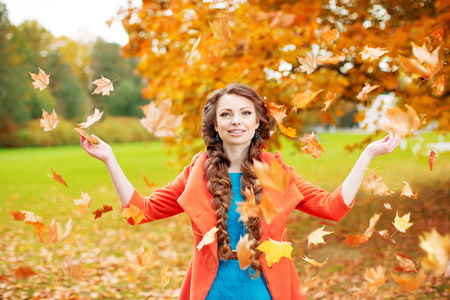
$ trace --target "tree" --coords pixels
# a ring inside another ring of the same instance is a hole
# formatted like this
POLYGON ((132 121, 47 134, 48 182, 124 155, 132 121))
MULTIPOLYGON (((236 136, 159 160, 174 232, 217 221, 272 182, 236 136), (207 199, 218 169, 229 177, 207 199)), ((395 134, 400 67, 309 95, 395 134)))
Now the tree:
MULTIPOLYGON (((176 1, 156 0, 143 2, 142 6, 121 11, 118 15, 131 39, 124 50, 127 55, 141 58, 137 69, 148 82, 143 92, 144 98, 161 100, 172 96, 174 104, 174 113, 185 115, 181 130, 183 139, 178 142, 181 158, 187 159, 194 152, 198 151, 203 146, 191 146, 200 135, 202 107, 209 93, 232 82, 241 82, 254 87, 266 100, 285 105, 288 109, 284 123, 301 131, 304 122, 292 109, 291 102, 297 93, 312 90, 325 90, 303 110, 320 114, 322 122, 335 123, 348 103, 362 103, 356 97, 366 82, 380 85, 363 104, 368 107, 371 98, 382 93, 394 92, 400 108, 407 103, 420 114, 425 114, 428 121, 438 121, 437 130, 450 130, 449 88, 439 97, 432 86, 437 77, 421 82, 422 78, 413 75, 400 64, 399 56, 412 57, 412 42, 420 46, 426 41, 429 49, 438 47, 431 34, 441 28, 448 34, 450 27, 450 5, 446 0, 426 1, 395 0, 357 1, 318 1, 314 0, 298 1, 252 0, 244 2, 230 1, 176 1), (318 63, 314 71, 309 74, 303 70, 298 58, 306 58, 308 54, 315 58, 319 56, 338 57, 334 63, 318 63), (364 60, 360 54, 366 46, 373 48, 386 48, 388 53, 373 61, 364 60), (327 90, 336 94, 336 100, 326 112, 322 111, 327 90), (329 34, 335 29, 339 35, 327 41, 327 26, 329 34), (195 55, 193 48, 197 41, 199 54, 195 55)), ((449 48, 448 39, 443 39, 440 45, 440 57, 448 54, 449 48)), ((444 74, 445 78, 449 78, 450 68, 444 66, 438 75, 444 74)), ((354 116, 356 122, 365 116, 363 112, 354 116)), ((276 143, 280 130, 273 135, 272 142, 276 143)), ((175 144, 174 140, 167 139, 169 143, 175 144)))

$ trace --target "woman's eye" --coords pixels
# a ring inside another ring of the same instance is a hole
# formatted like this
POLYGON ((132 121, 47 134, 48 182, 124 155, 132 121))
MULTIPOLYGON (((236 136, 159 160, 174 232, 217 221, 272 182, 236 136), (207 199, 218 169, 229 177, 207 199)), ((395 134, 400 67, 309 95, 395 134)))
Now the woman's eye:
POLYGON ((224 113, 220 114, 220 117, 225 117, 231 115, 228 113, 224 113))
POLYGON ((253 113, 249 111, 245 111, 244 113, 243 111, 243 115, 250 115, 253 113))

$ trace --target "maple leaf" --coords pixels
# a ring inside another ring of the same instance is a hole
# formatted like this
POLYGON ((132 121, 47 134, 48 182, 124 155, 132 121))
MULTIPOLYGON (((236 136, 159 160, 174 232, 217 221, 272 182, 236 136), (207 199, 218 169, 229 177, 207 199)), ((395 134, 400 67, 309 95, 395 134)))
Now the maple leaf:
POLYGON ((237 202, 238 208, 235 210, 240 213, 239 221, 246 223, 248 222, 249 218, 255 217, 259 216, 261 212, 261 208, 260 207, 256 202, 254 194, 253 189, 245 188, 243 192, 243 195, 246 200, 246 201, 237 202))
POLYGON ((131 204, 129 208, 124 208, 122 212, 121 213, 126 219, 131 218, 133 219, 134 223, 135 224, 139 224, 142 220, 146 218, 146 216, 142 210, 136 206, 135 206, 131 204))
POLYGON ((409 275, 405 275, 399 276, 395 274, 391 274, 391 275, 402 287, 405 291, 414 291, 420 288, 426 278, 426 273, 422 270, 420 270, 418 274, 414 276, 409 275))
POLYGON ((77 207, 77 212, 80 214, 85 214, 90 208, 92 201, 93 200, 89 197, 88 193, 83 193, 85 192, 81 191, 81 198, 79 199, 73 199, 74 203, 77 207))
POLYGON ((110 79, 106 78, 101 75, 101 78, 94 81, 90 84, 94 84, 97 85, 96 89, 91 93, 94 94, 98 94, 102 93, 102 96, 110 96, 110 91, 114 91, 113 83, 110 79))
POLYGON ((447 264, 450 258, 450 234, 441 235, 434 229, 430 232, 423 232, 423 234, 419 236, 419 246, 428 254, 421 259, 421 263, 424 268, 431 270, 437 275, 441 275, 445 272, 447 264))
POLYGON ((324 152, 323 147, 319 144, 317 140, 314 132, 310 133, 312 134, 304 134, 304 135, 300 140, 306 144, 303 148, 302 146, 302 152, 305 154, 311 154, 314 159, 320 158, 320 157, 324 152))
POLYGON ((76 125, 80 126, 80 128, 86 128, 90 126, 100 120, 104 112, 105 111, 100 112, 98 108, 95 108, 94 112, 95 113, 87 117, 87 122, 84 122, 76 125))
POLYGON ((44 71, 39 68, 39 72, 40 73, 36 74, 29 72, 29 73, 34 81, 32 84, 34 88, 35 89, 39 88, 40 90, 41 91, 45 89, 48 86, 49 82, 49 78, 50 74, 47 75, 44 71))
POLYGON ((425 42, 421 48, 412 43, 413 47, 412 51, 415 58, 407 58, 400 56, 400 63, 407 71, 411 73, 420 75, 426 80, 432 79, 442 68, 443 64, 439 59, 439 54, 440 46, 433 50, 433 52, 428 52, 425 42))
POLYGON ((170 275, 167 274, 168 270, 168 266, 164 266, 160 273, 161 277, 161 288, 163 291, 165 287, 170 281, 170 275))
POLYGON ((106 213, 113 210, 112 206, 105 205, 104 204, 102 209, 98 209, 91 214, 95 214, 94 215, 93 221, 94 220, 101 217, 103 213, 106 213))
POLYGON ((276 208, 268 194, 264 193, 262 197, 260 205, 259 205, 261 213, 260 213, 267 224, 270 224, 275 217, 276 215, 276 208))
POLYGON ((58 118, 57 120, 57 115, 54 109, 53 110, 51 114, 48 114, 43 108, 43 113, 42 115, 43 119, 40 119, 40 127, 44 127, 44 131, 51 131, 56 128, 56 127, 59 122, 58 118))
POLYGON ((329 57, 321 56, 317 56, 316 58, 316 62, 322 64, 337 64, 345 60, 346 56, 342 54, 338 55, 336 55, 329 57))
POLYGON ((278 263, 281 258, 285 257, 292 260, 291 255, 293 249, 290 242, 285 242, 281 241, 281 242, 276 241, 269 238, 269 241, 265 241, 258 246, 257 249, 265 253, 265 258, 269 267, 271 267, 274 263, 278 263))
POLYGON ((376 168, 372 170, 371 170, 370 174, 364 182, 365 189, 372 190, 372 193, 381 196, 389 195, 394 192, 388 188, 386 184, 382 181, 382 177, 376 174, 376 168))
POLYGON ((326 26, 323 30, 321 35, 321 39, 327 43, 330 44, 334 42, 337 38, 339 33, 338 29, 335 29, 331 30, 329 26, 326 26))
POLYGON ((16 220, 21 221, 25 220, 25 216, 26 216, 25 212, 19 211, 15 211, 11 210, 10 213, 10 215, 12 215, 15 221, 16 220))
POLYGON ((292 138, 297 137, 297 133, 295 128, 287 127, 286 128, 283 124, 279 124, 278 126, 281 132, 287 136, 292 138))
POLYGON ((367 97, 368 94, 380 86, 378 84, 373 86, 371 86, 368 82, 364 82, 365 85, 361 91, 357 96, 357 99, 361 100, 361 102, 366 101, 367 97))
POLYGON ((316 91, 310 90, 305 92, 299 93, 298 92, 292 101, 291 102, 292 107, 296 113, 298 108, 302 109, 306 107, 306 105, 312 101, 319 93, 323 91, 323 89, 316 91))
POLYGON ((381 129, 387 131, 392 132, 396 135, 404 136, 412 133, 418 130, 421 126, 421 122, 415 110, 410 106, 405 104, 407 111, 405 112, 401 109, 397 107, 387 109, 386 114, 390 121, 386 122, 379 122, 378 125, 381 129))
POLYGON ((209 24, 213 33, 214 37, 218 42, 217 44, 216 42, 216 47, 223 48, 228 44, 229 40, 229 32, 228 27, 225 21, 222 18, 213 22, 209 22, 209 24))
POLYGON ((40 241, 44 243, 54 243, 59 242, 64 240, 68 237, 74 224, 71 218, 66 224, 66 231, 63 235, 62 230, 60 224, 53 219, 52 220, 51 224, 46 228, 49 230, 41 230, 37 231, 35 230, 37 234, 40 241))
POLYGON ((385 49, 387 48, 371 48, 366 45, 363 51, 360 52, 360 56, 361 55, 363 60, 369 59, 370 57, 370 61, 377 59, 386 53, 388 53, 389 52, 385 49))
POLYGON ((371 217, 369 221, 369 226, 366 230, 364 234, 368 237, 370 238, 375 230, 375 226, 376 224, 379 220, 381 216, 381 213, 378 214, 376 213, 371 217))
POLYGON ((153 189, 155 187, 155 183, 154 182, 150 182, 147 178, 145 172, 142 173, 143 178, 146 183, 147 186, 151 189, 153 189))
POLYGON ((430 36, 434 38, 435 45, 436 44, 440 44, 443 40, 444 35, 444 31, 443 28, 441 28, 436 30, 435 30, 430 36))
POLYGON ((368 243, 369 239, 369 237, 365 234, 359 234, 355 235, 351 234, 345 234, 343 235, 345 239, 342 241, 349 247, 354 247, 359 245, 368 243))
POLYGON ((91 271, 90 273, 88 270, 83 269, 84 258, 74 259, 71 254, 66 261, 61 264, 61 266, 65 274, 71 278, 78 281, 85 281, 85 278, 90 275, 91 271))
POLYGON ((310 54, 308 52, 306 55, 306 58, 298 57, 297 58, 300 64, 300 68, 301 72, 306 72, 307 74, 311 74, 317 67, 316 59, 310 54))
POLYGON ((34 276, 38 274, 28 266, 21 266, 13 272, 16 280, 22 279, 25 280, 32 276, 34 276))
POLYGON ((91 144, 98 145, 99 143, 99 142, 98 138, 95 137, 91 135, 91 136, 82 129, 80 128, 74 128, 75 132, 76 130, 80 136, 82 136, 88 140, 91 144))
POLYGON ((285 191, 288 186, 290 181, 290 177, 289 173, 285 172, 282 167, 278 162, 274 160, 270 163, 261 162, 257 160, 253 160, 253 171, 257 177, 259 182, 263 187, 272 189, 281 193, 285 191))
POLYGON ((376 293, 378 290, 380 286, 384 284, 386 280, 385 273, 385 269, 381 266, 377 266, 377 268, 366 268, 364 278, 367 281, 366 286, 367 290, 372 293, 376 293))
POLYGON ((324 226, 316 230, 308 235, 308 246, 310 246, 312 244, 316 245, 320 243, 324 243, 325 245, 325 242, 323 238, 323 236, 333 233, 333 232, 326 231, 324 230, 325 226, 324 224, 324 226))
POLYGON ((417 272, 417 270, 414 263, 410 257, 408 255, 396 252, 395 255, 396 259, 400 262, 399 263, 394 270, 397 271, 405 273, 408 273, 417 272))
POLYGON ((431 86, 436 88, 436 95, 441 96, 443 94, 444 88, 444 74, 443 74, 434 82, 435 83, 431 86))
POLYGON ((193 46, 190 53, 188 58, 187 60, 187 64, 191 65, 194 62, 200 58, 200 51, 198 48, 201 39, 201 35, 200 35, 196 42, 193 46))
POLYGON ((238 259, 241 270, 243 270, 247 268, 250 264, 250 258, 253 256, 254 252, 251 248, 251 247, 254 243, 254 241, 253 240, 249 241, 248 237, 248 233, 243 237, 241 236, 236 246, 237 254, 238 259))
POLYGON ((437 153, 433 150, 430 151, 428 162, 429 161, 430 170, 433 171, 433 167, 435 166, 436 161, 436 157, 437 153))
POLYGON ((24 222, 25 224, 32 225, 36 233, 38 233, 47 230, 47 226, 45 226, 44 222, 42 217, 36 215, 35 213, 27 211, 21 211, 19 212, 15 211, 11 211, 10 214, 12 214, 15 220, 25 221, 24 222))
POLYGON ((200 242, 197 246, 198 251, 200 251, 203 247, 204 246, 210 244, 215 241, 215 235, 218 230, 218 228, 217 227, 213 227, 205 234, 200 242))
POLYGON ((417 199, 417 192, 415 195, 412 191, 411 187, 410 187, 408 182, 403 181, 404 185, 405 184, 402 188, 402 192, 400 196, 404 196, 412 198, 417 199))
POLYGON ((413 225, 413 223, 409 223, 410 217, 410 213, 406 214, 405 214, 401 217, 399 217, 398 212, 397 210, 396 215, 396 216, 393 223, 396 229, 401 232, 406 234, 406 230, 413 225))
POLYGON ((271 102, 265 101, 265 106, 270 116, 274 119, 277 124, 278 125, 282 124, 282 119, 286 117, 286 107, 285 109, 284 105, 278 105, 273 102, 271 102))
POLYGON ((69 188, 67 184, 64 180, 61 175, 56 173, 51 165, 51 169, 53 176, 49 174, 46 175, 50 176, 48 177, 53 179, 55 180, 68 188, 69 188))
POLYGON ((317 286, 320 281, 320 279, 319 274, 311 278, 306 278, 302 283, 300 288, 303 295, 305 295, 309 290, 313 289, 317 286))
POLYGON ((152 255, 152 250, 146 253, 143 245, 142 243, 140 247, 135 254, 129 251, 126 252, 127 259, 132 265, 143 268, 148 266, 151 261, 152 255))
POLYGON ((383 230, 379 231, 375 231, 376 234, 385 240, 393 244, 397 243, 396 242, 396 241, 392 239, 390 234, 389 234, 388 230, 383 230))
POLYGON ((314 259, 312 259, 308 258, 305 254, 303 257, 303 261, 304 260, 309 263, 313 265, 314 267, 318 267, 319 268, 325 266, 327 262, 328 258, 323 262, 321 263, 318 262, 314 259))
POLYGON ((151 103, 141 107, 144 113, 145 117, 140 120, 141 124, 146 128, 148 132, 153 134, 158 137, 175 136, 174 132, 177 127, 181 125, 181 123, 183 116, 180 116, 171 114, 172 101, 169 99, 167 99, 162 101, 157 108, 155 102, 151 102, 151 103))
POLYGON ((329 91, 328 92, 326 96, 326 100, 327 100, 325 103, 325 107, 321 109, 321 111, 325 111, 326 112, 331 105, 335 99, 336 98, 336 94, 334 94, 329 91))

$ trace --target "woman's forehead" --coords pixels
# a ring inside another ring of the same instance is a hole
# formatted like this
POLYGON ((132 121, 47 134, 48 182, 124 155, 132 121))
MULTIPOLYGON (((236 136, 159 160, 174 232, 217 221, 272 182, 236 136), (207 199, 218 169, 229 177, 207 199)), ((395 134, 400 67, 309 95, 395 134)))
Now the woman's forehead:
POLYGON ((226 94, 221 97, 218 102, 217 108, 218 110, 225 109, 240 109, 248 107, 249 108, 254 109, 255 107, 253 101, 245 97, 239 95, 231 94, 226 94))

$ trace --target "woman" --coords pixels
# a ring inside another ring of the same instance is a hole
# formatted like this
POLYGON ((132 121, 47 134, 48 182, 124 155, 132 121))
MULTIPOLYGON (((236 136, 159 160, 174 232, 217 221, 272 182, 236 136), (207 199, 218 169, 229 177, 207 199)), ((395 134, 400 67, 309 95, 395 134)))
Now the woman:
MULTIPOLYGON (((113 154, 111 147, 100 139, 98 147, 93 145, 81 136, 81 144, 87 153, 105 163, 123 208, 135 205, 145 212, 146 218, 140 224, 186 212, 191 219, 195 246, 199 244, 203 235, 216 225, 218 229, 215 242, 205 246, 199 250, 195 249, 181 290, 180 299, 305 299, 300 290, 299 279, 292 260, 283 257, 269 268, 263 255, 256 247, 264 240, 286 240, 286 220, 294 208, 322 218, 340 221, 350 209, 370 161, 376 156, 392 152, 400 142, 400 138, 389 135, 368 145, 345 180, 333 193, 329 193, 303 179, 284 163, 280 153, 261 152, 270 137, 269 118, 263 101, 253 89, 241 84, 231 84, 225 88, 215 91, 204 106, 202 124, 202 135, 208 151, 196 155, 191 162, 175 180, 147 197, 142 196, 126 178, 113 154), (269 192, 272 200, 277 209, 277 214, 269 226, 261 218, 250 218, 245 225, 238 219, 237 202, 245 201, 243 191, 248 188, 253 190, 257 203, 261 201, 263 191, 252 170, 253 159, 270 163, 279 163, 290 176, 290 184, 284 193, 269 192), (255 253, 251 259, 249 271, 240 270, 235 251, 239 238, 247 233, 254 242, 252 247, 255 253)), ((131 218, 127 222, 134 224, 131 218)))

